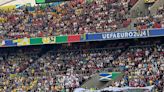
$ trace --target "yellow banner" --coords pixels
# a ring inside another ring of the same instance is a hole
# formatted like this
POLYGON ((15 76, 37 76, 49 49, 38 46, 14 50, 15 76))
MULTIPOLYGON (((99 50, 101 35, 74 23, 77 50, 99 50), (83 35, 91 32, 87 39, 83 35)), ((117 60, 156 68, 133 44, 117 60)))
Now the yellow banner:
POLYGON ((30 38, 25 38, 21 39, 13 40, 13 42, 16 42, 18 46, 23 46, 30 45, 30 38))
POLYGON ((56 37, 43 37, 42 40, 43 44, 49 44, 57 42, 56 41, 56 37))

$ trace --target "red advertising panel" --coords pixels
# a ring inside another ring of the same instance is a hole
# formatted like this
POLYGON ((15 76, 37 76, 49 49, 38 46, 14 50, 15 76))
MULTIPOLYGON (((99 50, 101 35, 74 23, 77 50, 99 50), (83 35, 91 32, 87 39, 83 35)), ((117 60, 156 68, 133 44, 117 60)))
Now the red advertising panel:
POLYGON ((69 35, 68 38, 68 42, 80 42, 81 35, 69 35))

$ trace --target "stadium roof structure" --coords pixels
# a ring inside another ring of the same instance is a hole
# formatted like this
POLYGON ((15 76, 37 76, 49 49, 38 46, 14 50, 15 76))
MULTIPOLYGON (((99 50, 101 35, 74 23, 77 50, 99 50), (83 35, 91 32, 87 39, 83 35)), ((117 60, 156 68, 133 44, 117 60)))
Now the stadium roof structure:
POLYGON ((31 3, 31 5, 35 5, 35 0, 0 0, 0 6, 7 6, 11 5, 24 4, 31 3))
POLYGON ((4 5, 13 1, 16 1, 14 0, 0 0, 0 6, 4 5))

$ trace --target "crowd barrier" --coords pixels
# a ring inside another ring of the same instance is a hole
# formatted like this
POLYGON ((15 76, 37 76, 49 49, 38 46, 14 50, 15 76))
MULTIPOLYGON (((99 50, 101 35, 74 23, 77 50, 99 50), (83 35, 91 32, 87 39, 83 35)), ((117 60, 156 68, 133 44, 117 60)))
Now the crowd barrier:
POLYGON ((5 47, 22 46, 35 45, 52 44, 70 43, 76 42, 80 42, 97 41, 111 40, 122 39, 129 39, 140 38, 157 37, 164 36, 164 28, 160 29, 154 29, 148 30, 150 29, 138 31, 134 30, 121 32, 113 32, 99 33, 95 33, 74 35, 55 36, 48 37, 32 38, 25 38, 10 40, 0 40, 0 47, 5 47))

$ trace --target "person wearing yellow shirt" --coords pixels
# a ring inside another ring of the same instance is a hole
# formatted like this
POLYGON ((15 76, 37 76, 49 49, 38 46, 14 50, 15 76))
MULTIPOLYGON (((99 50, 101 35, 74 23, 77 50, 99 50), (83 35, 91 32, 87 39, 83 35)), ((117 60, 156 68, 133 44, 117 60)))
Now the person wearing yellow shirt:
POLYGON ((149 84, 152 85, 153 83, 152 79, 151 81, 150 79, 149 84))
POLYGON ((0 23, 3 23, 7 21, 7 19, 5 18, 0 18, 0 23))

